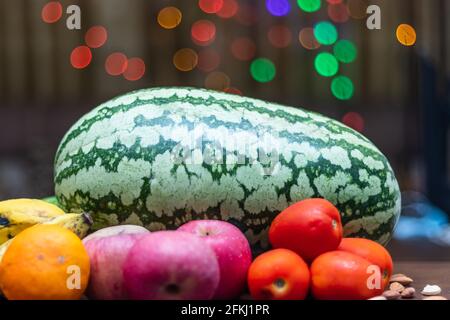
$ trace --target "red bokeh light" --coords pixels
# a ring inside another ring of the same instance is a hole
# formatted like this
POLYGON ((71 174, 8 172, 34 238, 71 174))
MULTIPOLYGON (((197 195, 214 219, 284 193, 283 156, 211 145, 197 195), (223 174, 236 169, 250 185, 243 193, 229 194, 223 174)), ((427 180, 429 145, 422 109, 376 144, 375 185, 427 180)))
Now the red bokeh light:
POLYGON ((355 112, 348 112, 343 116, 342 121, 344 124, 357 131, 362 132, 364 131, 365 123, 365 122, 363 118, 359 113, 355 112))
POLYGON ((113 76, 117 76, 123 74, 127 68, 128 64, 128 60, 126 56, 123 53, 117 52, 110 54, 107 58, 105 62, 105 69, 108 74, 113 76))
POLYGON ((287 27, 283 25, 274 25, 269 29, 268 34, 268 38, 270 43, 275 47, 280 48, 284 48, 290 45, 292 41, 292 34, 291 30, 287 27))
POLYGON ((205 72, 209 72, 213 71, 219 67, 221 58, 219 54, 215 49, 207 48, 199 52, 198 57, 198 63, 197 68, 202 71, 205 72))
POLYGON ((58 21, 62 16, 62 13, 63 9, 61 3, 58 1, 53 1, 48 3, 42 8, 41 15, 42 20, 46 23, 54 23, 58 21))
POLYGON ((82 69, 87 67, 90 63, 92 59, 92 54, 90 48, 86 46, 79 46, 75 48, 74 48, 70 56, 70 61, 72 66, 77 69, 82 69))
POLYGON ((236 15, 239 9, 239 6, 236 0, 224 0, 224 2, 222 8, 217 13, 218 16, 222 18, 231 18, 236 15))
POLYGON ((223 0, 199 0, 199 5, 200 9, 206 13, 216 13, 222 9, 224 2, 223 0))
POLYGON ((339 4, 343 2, 343 0, 328 0, 326 1, 330 4, 339 4))
POLYGON ((254 41, 249 38, 243 37, 235 39, 232 43, 231 48, 231 50, 233 55, 236 59, 246 61, 250 60, 255 56, 256 52, 256 46, 254 42, 254 41))
POLYGON ((336 4, 330 4, 328 7, 328 14, 331 20, 336 23, 343 23, 348 21, 349 19, 349 14, 347 5, 343 3, 340 3, 336 4))
POLYGON ((202 45, 209 44, 215 39, 216 32, 216 28, 215 24, 208 20, 199 20, 194 23, 191 28, 191 34, 192 38, 196 44, 202 45))
POLYGON ((98 48, 104 45, 107 40, 107 30, 102 26, 94 26, 90 28, 89 29, 85 35, 85 41, 87 45, 91 48, 98 48))
POLYGON ((130 81, 136 81, 142 78, 145 73, 146 68, 143 60, 139 58, 130 58, 132 59, 128 59, 128 61, 126 69, 123 74, 124 78, 130 81))

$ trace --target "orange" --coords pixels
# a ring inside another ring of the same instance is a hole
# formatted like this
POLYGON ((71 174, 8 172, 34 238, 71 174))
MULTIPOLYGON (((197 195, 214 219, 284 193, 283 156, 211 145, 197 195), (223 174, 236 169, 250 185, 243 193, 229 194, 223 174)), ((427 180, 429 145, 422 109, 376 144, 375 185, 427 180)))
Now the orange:
POLYGON ((52 225, 37 225, 23 231, 15 237, 5 254, 0 265, 0 288, 7 298, 13 300, 62 300, 79 299, 83 294, 88 283, 90 267, 88 255, 80 239, 72 232, 60 226, 52 225))
POLYGON ((310 273, 307 265, 302 258, 292 251, 287 249, 276 249, 264 253, 257 257, 251 265, 248 272, 248 285, 251 296, 257 300, 303 300, 307 296, 310 282, 310 273))
POLYGON ((283 248, 291 250, 295 252, 303 258, 306 262, 310 263, 318 256, 326 252, 337 249, 341 241, 343 233, 340 214, 337 208, 331 203, 324 199, 306 199, 292 205, 276 216, 271 225, 269 231, 269 238, 270 242, 274 248, 283 248))

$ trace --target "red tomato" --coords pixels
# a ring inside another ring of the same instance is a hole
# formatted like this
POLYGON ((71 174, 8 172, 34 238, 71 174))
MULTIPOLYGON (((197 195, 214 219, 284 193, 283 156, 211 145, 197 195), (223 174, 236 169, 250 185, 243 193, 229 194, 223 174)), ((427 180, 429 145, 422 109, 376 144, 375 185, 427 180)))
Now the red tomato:
POLYGON ((283 211, 274 219, 269 230, 269 236, 270 242, 274 248, 284 248, 292 250, 301 256, 305 261, 310 262, 323 253, 337 249, 342 238, 342 227, 340 214, 336 207, 328 201, 323 199, 307 199, 292 205, 283 211))
POLYGON ((316 299, 327 300, 357 300, 366 299, 382 294, 389 281, 393 267, 392 259, 385 248, 371 240, 351 238, 347 238, 342 240, 341 244, 337 250, 323 254, 314 260, 311 266, 311 282, 312 294, 316 299))
POLYGON ((307 265, 302 258, 292 251, 285 249, 276 249, 264 253, 257 257, 251 265, 248 272, 248 285, 252 298, 259 300, 304 300, 309 290, 310 278, 310 273, 307 265))

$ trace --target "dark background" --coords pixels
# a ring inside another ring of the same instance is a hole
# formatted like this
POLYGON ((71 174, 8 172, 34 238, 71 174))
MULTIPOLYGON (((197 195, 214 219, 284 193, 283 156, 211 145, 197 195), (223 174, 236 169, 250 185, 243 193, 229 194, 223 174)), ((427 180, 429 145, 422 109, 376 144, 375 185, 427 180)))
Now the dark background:
MULTIPOLYGON (((347 101, 336 100, 330 92, 330 79, 320 77, 314 69, 314 57, 326 47, 311 52, 302 47, 297 39, 299 31, 322 20, 328 20, 326 0, 322 0, 322 9, 315 13, 303 13, 292 0, 290 14, 284 17, 275 17, 269 14, 263 1, 238 0, 240 10, 251 8, 253 23, 241 23, 238 18, 224 19, 200 11, 196 0, 66 0, 61 2, 65 8, 71 4, 79 4, 82 15, 82 29, 71 31, 65 25, 66 14, 57 24, 45 24, 41 18, 41 9, 48 1, 36 0, 0 0, 0 200, 15 197, 43 197, 53 194, 53 158, 59 142, 64 134, 79 117, 102 102, 130 90, 154 86, 178 85, 203 87, 207 74, 197 69, 189 72, 179 72, 172 63, 173 54, 180 48, 188 47, 198 51, 202 48, 194 44, 190 35, 190 27, 197 19, 209 19, 217 25, 217 37, 210 47, 220 52, 221 62, 217 70, 225 72, 230 78, 232 84, 246 95, 313 110, 337 119, 351 111, 361 114, 365 122, 363 133, 375 143, 390 159, 403 191, 416 191, 434 206, 450 213, 450 168, 449 93, 450 51, 450 0, 409 0, 359 1, 364 4, 378 4, 382 11, 382 30, 367 30, 365 19, 353 19, 337 25, 340 37, 352 40, 358 48, 358 59, 353 63, 342 67, 340 72, 350 77, 355 85, 355 96, 347 101), (262 84, 253 80, 249 73, 250 62, 236 60, 229 49, 234 38, 247 35, 257 44, 256 57, 267 57, 276 64, 277 74, 273 81, 262 84), (93 61, 87 69, 77 70, 71 66, 69 57, 73 48, 84 43, 85 30, 94 25, 104 25, 108 31, 108 41, 103 47, 93 50, 93 61), (145 61, 147 70, 143 78, 134 82, 108 75, 103 67, 106 56, 115 51, 125 52, 130 57, 140 57, 145 61), (275 24, 287 25, 292 32, 293 41, 287 48, 279 49, 272 46, 267 39, 268 29, 275 24), (157 22, 158 11, 167 6, 176 6, 183 12, 183 21, 173 30, 162 29, 157 22), (398 42, 394 33, 400 23, 408 23, 416 29, 418 37, 415 47, 405 47, 398 42)), ((406 249, 401 249, 405 256, 415 256, 406 249)), ((440 252, 430 251, 429 255, 442 257, 440 252)))

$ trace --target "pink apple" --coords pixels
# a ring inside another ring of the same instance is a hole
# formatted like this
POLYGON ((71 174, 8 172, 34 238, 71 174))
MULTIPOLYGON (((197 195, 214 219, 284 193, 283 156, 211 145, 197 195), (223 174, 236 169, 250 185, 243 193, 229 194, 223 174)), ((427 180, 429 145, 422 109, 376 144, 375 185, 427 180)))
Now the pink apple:
POLYGON ((120 225, 102 229, 90 235, 83 239, 83 243, 89 255, 91 264, 89 286, 87 292, 87 296, 92 299, 112 300, 119 299, 127 299, 126 291, 124 291, 122 270, 123 264, 127 256, 129 251, 137 239, 150 232, 143 227, 131 225, 120 225))
POLYGON ((248 241, 243 233, 235 226, 227 222, 216 220, 198 220, 196 221, 191 221, 181 226, 178 230, 192 233, 202 238, 214 251, 218 260, 220 271, 220 280, 218 288, 214 296, 215 299, 230 299, 238 297, 243 291, 246 283, 247 273, 252 260, 251 250, 248 241))
POLYGON ((212 249, 201 239, 189 233, 178 231, 160 231, 146 235, 137 241, 131 249, 124 265, 123 273, 126 289, 131 299, 148 300, 187 300, 210 299, 214 294, 220 280, 220 273, 217 259, 212 249))

